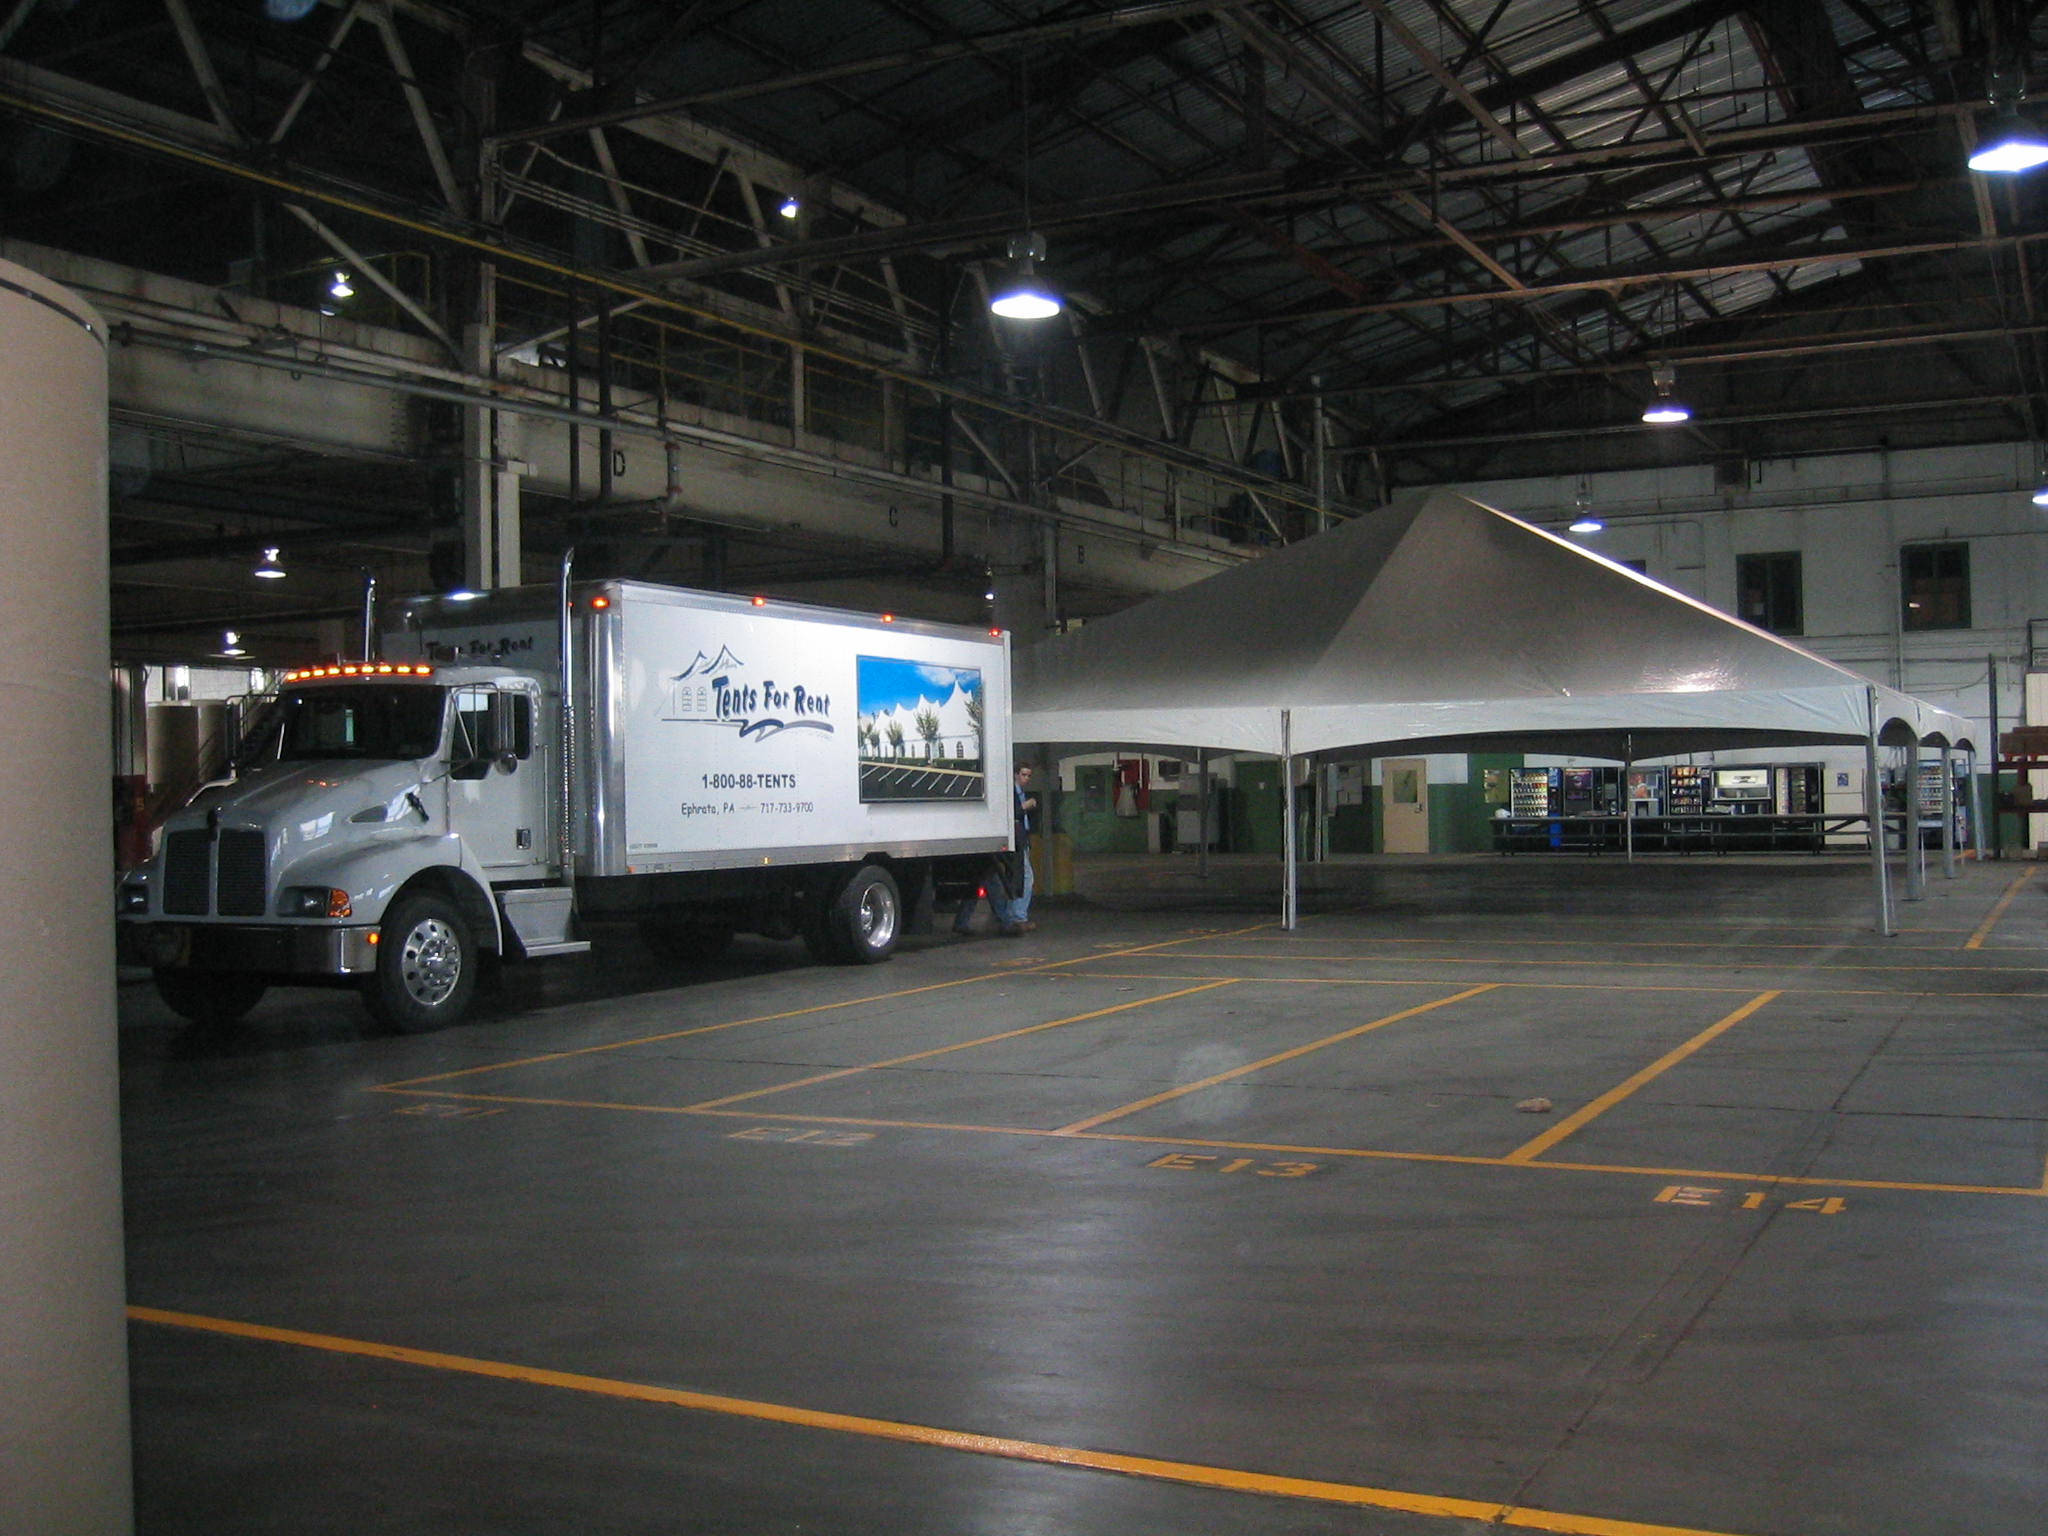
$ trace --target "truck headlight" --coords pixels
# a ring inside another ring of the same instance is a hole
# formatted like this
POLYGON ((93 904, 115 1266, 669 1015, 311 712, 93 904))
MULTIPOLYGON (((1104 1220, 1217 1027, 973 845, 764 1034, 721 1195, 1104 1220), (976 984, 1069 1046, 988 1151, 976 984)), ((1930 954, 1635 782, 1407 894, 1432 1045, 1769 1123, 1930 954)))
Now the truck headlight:
POLYGON ((325 918, 345 918, 353 914, 348 892, 340 889, 321 887, 293 887, 284 891, 281 903, 282 915, 294 917, 325 918))
POLYGON ((124 881, 117 889, 117 912, 121 914, 134 914, 147 913, 149 907, 148 886, 144 880, 124 881))

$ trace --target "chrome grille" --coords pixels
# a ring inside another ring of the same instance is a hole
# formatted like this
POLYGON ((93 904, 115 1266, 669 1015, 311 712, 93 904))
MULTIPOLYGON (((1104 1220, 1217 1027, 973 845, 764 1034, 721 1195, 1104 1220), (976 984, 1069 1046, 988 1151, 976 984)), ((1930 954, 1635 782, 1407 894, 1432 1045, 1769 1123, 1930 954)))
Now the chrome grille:
POLYGON ((209 837, 205 831, 181 831, 167 834, 165 841, 163 911, 177 914, 205 914, 208 910, 209 878, 209 837))
POLYGON ((217 857, 217 912, 224 916, 262 916, 265 911, 265 837, 261 831, 225 830, 220 833, 217 857))

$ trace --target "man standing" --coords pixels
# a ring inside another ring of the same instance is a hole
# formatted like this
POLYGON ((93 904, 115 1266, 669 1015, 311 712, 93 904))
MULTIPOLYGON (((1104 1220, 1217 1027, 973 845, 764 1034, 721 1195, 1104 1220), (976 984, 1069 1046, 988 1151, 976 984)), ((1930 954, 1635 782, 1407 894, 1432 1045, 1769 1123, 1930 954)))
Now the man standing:
POLYGON ((1028 764, 1017 767, 1013 794, 1015 825, 1015 866, 1019 875, 1017 893, 1006 903, 992 902, 1002 935, 1015 937, 1031 931, 1036 925, 1029 920, 1029 910, 1034 888, 1034 874, 1030 857, 1030 837, 1039 827, 1038 798, 1030 793, 1034 769, 1028 764))

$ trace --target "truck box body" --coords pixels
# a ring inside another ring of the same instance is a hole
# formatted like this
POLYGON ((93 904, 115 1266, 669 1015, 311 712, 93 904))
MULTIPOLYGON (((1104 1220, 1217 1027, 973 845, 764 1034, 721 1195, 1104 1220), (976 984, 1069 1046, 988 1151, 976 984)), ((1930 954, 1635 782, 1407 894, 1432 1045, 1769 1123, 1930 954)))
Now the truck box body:
MULTIPOLYGON (((1008 635, 617 580, 575 594, 575 869, 588 878, 860 860, 865 855, 931 856, 1005 850, 1011 841, 1008 635)), ((555 677, 559 670, 558 604, 548 590, 519 589, 466 603, 437 598, 412 604, 404 630, 387 638, 386 653, 448 665, 492 662, 555 677)))

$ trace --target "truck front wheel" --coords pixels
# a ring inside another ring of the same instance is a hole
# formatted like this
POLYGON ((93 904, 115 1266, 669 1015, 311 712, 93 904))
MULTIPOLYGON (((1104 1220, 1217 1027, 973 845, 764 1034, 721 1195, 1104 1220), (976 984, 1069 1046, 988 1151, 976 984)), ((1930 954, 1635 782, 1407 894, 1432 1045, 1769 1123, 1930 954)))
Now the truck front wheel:
POLYGON ((842 963, 871 964, 887 960, 896 947, 902 924, 902 901, 898 885, 887 869, 870 863, 856 871, 827 910, 825 926, 831 958, 842 963))
POLYGON ((479 958, 467 924, 454 904, 438 896, 422 893, 401 897, 389 910, 379 930, 377 969, 361 984, 366 1005, 379 1024, 397 1032, 414 1033, 452 1025, 465 1013, 476 985, 479 958))
POLYGON ((243 974, 159 968, 154 971, 155 986, 164 1003, 183 1018, 203 1026, 225 1026, 240 1021, 267 992, 266 981, 243 974))

